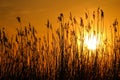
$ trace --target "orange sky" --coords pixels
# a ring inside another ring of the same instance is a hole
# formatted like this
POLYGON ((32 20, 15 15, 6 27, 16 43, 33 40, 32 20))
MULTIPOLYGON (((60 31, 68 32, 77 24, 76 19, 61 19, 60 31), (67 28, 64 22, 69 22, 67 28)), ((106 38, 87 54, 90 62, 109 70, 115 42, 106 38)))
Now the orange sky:
POLYGON ((50 19, 52 23, 58 22, 57 21, 57 16, 62 12, 64 13, 66 17, 69 17, 69 12, 71 11, 73 15, 74 15, 78 18, 82 15, 84 14, 86 8, 87 9, 92 11, 95 10, 99 7, 100 7, 104 10, 105 14, 105 19, 106 25, 112 23, 115 18, 117 18, 120 23, 120 0, 0 0, 0 28, 4 26, 6 28, 7 28, 8 33, 14 33, 17 26, 19 26, 17 20, 16 21, 16 16, 20 16, 22 19, 22 23, 23 21, 24 25, 28 25, 29 22, 31 22, 31 24, 35 26, 38 32, 38 33, 43 34, 43 33, 45 30, 45 24, 48 18, 49 19, 50 19))

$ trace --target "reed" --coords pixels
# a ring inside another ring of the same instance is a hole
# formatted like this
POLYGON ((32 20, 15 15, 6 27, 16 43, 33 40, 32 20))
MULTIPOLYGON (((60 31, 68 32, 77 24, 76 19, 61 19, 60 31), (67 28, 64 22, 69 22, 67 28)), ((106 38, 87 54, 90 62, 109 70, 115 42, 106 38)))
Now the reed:
POLYGON ((104 36, 107 34, 106 29, 107 26, 104 25, 104 14, 103 9, 99 8, 95 11, 94 11, 92 15, 88 14, 88 12, 85 12, 85 17, 80 17, 78 21, 75 16, 74 17, 70 11, 69 19, 65 20, 65 17, 63 13, 60 13, 57 20, 58 20, 58 29, 55 30, 54 27, 50 21, 51 20, 47 20, 46 29, 46 34, 42 37, 37 37, 37 32, 34 26, 32 26, 29 22, 28 26, 23 26, 20 16, 16 17, 17 21, 21 25, 16 28, 16 33, 13 37, 9 38, 7 35, 6 29, 4 28, 0 28, 0 79, 25 79, 54 80, 63 80, 61 79, 70 80, 75 80, 79 79, 86 80, 111 80, 115 79, 116 80, 120 78, 120 54, 119 56, 120 50, 120 41, 119 30, 118 32, 119 27, 117 19, 114 21, 111 27, 109 27, 111 31, 111 35, 107 36, 104 36), (87 39, 89 39, 93 36, 97 36, 97 39, 101 42, 95 47, 98 47, 94 50, 89 49, 85 41, 86 41, 86 35, 88 35, 87 39), (109 45, 109 41, 108 37, 111 36, 111 42, 109 45))

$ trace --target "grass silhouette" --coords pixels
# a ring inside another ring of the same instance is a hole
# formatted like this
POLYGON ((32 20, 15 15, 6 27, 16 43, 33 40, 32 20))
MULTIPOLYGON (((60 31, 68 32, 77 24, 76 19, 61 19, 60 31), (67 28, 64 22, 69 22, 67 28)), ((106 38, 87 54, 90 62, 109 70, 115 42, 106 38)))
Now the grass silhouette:
POLYGON ((49 20, 47 20, 47 25, 46 23, 47 31, 47 35, 41 38, 37 37, 37 32, 35 28, 29 23, 29 26, 22 26, 21 19, 18 15, 16 18, 20 25, 21 26, 16 29, 17 32, 14 38, 8 38, 6 34, 6 32, 4 28, 0 28, 0 80, 5 79, 9 80, 13 79, 17 80, 22 79, 32 80, 36 79, 43 80, 119 80, 120 78, 120 38, 118 28, 119 28, 117 19, 115 20, 110 28, 111 30, 111 35, 105 35, 108 33, 104 30, 106 29, 104 25, 104 13, 102 9, 98 8, 97 11, 94 11, 92 17, 86 11, 85 16, 85 18, 81 16, 79 21, 77 21, 75 17, 74 18, 72 14, 70 11, 69 19, 65 21, 65 17, 63 13, 61 13, 58 17, 59 25, 58 30, 54 31, 53 27, 49 20), (85 43, 85 39, 86 35, 88 35, 88 39, 91 35, 97 36, 97 39, 99 39, 100 43, 95 50, 90 50, 85 43), (108 37, 111 36, 111 42, 109 45, 109 41, 108 37), (51 38, 50 40, 50 36, 51 34, 51 38))

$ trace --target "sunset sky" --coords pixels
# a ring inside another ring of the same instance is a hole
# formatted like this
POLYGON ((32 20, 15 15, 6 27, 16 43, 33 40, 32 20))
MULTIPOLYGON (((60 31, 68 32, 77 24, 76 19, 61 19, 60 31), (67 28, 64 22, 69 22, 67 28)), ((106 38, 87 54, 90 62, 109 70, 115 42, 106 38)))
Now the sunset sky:
POLYGON ((79 18, 83 13, 84 15, 85 9, 92 10, 92 11, 98 9, 96 8, 100 7, 104 10, 105 16, 105 18, 106 24, 110 24, 109 25, 113 22, 116 17, 120 23, 120 0, 0 0, 0 28, 3 27, 5 27, 9 33, 14 33, 15 30, 18 25, 19 27, 17 20, 16 21, 16 16, 20 16, 24 25, 28 25, 29 22, 36 27, 37 31, 42 35, 45 30, 45 24, 48 18, 49 19, 50 19, 52 23, 58 22, 57 21, 57 17, 61 12, 65 14, 66 18, 67 17, 69 16, 69 12, 72 12, 72 14, 79 18))

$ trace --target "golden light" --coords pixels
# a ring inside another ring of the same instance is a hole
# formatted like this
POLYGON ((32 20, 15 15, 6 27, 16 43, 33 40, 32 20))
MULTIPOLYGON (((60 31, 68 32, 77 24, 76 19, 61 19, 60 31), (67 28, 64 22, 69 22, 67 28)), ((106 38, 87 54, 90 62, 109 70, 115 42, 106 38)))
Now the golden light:
POLYGON ((99 42, 96 36, 90 35, 91 36, 86 35, 84 41, 84 45, 90 50, 95 50, 96 49, 98 44, 99 44, 99 42))

